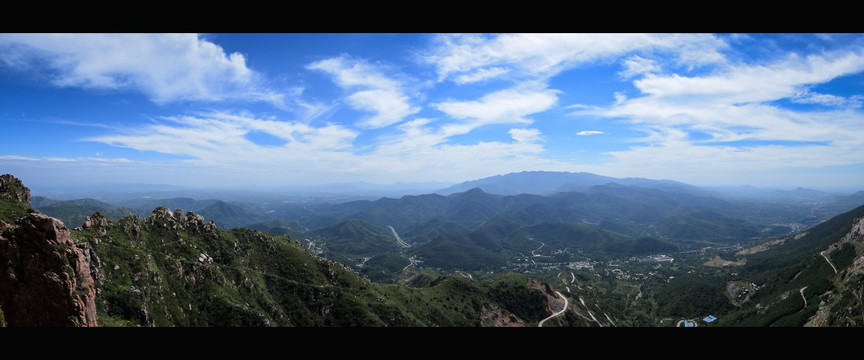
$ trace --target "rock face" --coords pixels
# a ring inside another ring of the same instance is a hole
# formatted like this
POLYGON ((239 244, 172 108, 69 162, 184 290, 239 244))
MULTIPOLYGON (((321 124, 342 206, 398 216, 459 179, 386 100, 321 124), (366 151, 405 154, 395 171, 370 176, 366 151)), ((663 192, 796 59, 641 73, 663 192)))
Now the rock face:
MULTIPOLYGON (((26 216, 14 219, 14 224, 1 224, 0 229, 0 307, 8 326, 38 326, 43 327, 66 326, 96 326, 95 286, 90 271, 89 261, 84 252, 73 243, 71 233, 61 221, 39 213, 32 213, 26 216)), ((23 186, 19 180, 9 175, 1 175, 0 180, 0 202, 25 203, 29 206, 31 201, 29 189, 23 186)))
POLYGON ((31 207, 32 199, 29 189, 23 185, 21 181, 15 177, 9 174, 0 175, 0 200, 4 200, 16 203, 23 203, 31 207))
POLYGON ((486 327, 524 327, 525 323, 524 321, 505 309, 496 304, 484 304, 481 310, 481 326, 486 327))

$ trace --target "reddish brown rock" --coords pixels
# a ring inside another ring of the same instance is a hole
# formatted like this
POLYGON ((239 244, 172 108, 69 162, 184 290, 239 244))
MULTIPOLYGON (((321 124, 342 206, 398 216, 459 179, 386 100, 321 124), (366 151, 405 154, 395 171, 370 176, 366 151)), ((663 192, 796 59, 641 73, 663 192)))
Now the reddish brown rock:
POLYGON ((96 326, 95 288, 88 261, 81 249, 73 244, 70 232, 62 222, 42 214, 34 213, 16 220, 15 225, 8 228, 0 234, 0 303, 8 326, 96 326))

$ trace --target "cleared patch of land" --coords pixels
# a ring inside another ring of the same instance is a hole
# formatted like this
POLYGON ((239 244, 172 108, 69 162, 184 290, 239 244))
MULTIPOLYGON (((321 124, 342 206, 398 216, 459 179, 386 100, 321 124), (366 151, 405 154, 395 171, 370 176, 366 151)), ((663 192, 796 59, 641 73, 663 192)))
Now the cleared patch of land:
MULTIPOLYGON (((784 242, 793 237, 785 237, 779 239, 768 241, 762 244, 746 249, 740 251, 735 254, 737 255, 747 255, 765 251, 775 246, 783 244, 784 242)), ((794 239, 799 239, 802 237, 807 235, 807 232, 803 232, 794 236, 794 239)))
POLYGON ((704 263, 703 265, 711 267, 722 267, 737 266, 741 266, 746 263, 746 259, 744 259, 737 261, 724 260, 718 255, 712 259, 704 263))

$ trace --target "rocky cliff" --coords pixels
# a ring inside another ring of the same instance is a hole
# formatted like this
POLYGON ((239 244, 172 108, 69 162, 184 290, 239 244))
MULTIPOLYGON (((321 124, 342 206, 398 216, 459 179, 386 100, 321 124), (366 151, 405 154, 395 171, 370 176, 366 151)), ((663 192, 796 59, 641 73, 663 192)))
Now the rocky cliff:
MULTIPOLYGON (((9 216, 0 228, 0 297, 0 310, 8 326, 97 326, 94 282, 90 270, 90 263, 84 251, 74 243, 70 232, 61 221, 38 213, 31 213, 24 216, 9 216)), ((31 199, 29 190, 17 179, 8 174, 0 176, 0 202, 16 206, 29 208, 31 199)))

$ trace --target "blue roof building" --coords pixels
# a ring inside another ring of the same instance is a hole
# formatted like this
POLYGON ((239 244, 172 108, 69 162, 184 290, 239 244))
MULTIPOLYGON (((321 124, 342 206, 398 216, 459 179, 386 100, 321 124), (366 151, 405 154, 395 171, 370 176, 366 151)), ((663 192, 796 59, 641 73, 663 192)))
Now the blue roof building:
POLYGON ((709 315, 703 319, 704 322, 709 323, 713 322, 714 321, 718 319, 712 315, 709 315))

